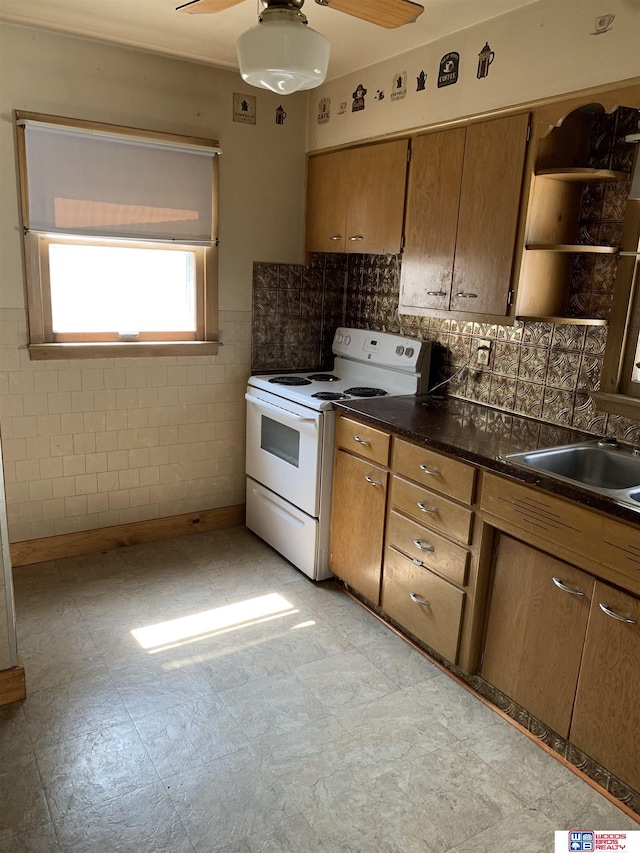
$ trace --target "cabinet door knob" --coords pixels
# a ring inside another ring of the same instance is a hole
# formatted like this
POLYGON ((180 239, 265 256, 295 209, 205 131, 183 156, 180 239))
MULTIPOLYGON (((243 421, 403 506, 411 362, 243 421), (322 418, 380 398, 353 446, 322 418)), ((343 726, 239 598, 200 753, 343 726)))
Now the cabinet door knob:
POLYGON ((381 486, 383 482, 379 481, 373 480, 371 476, 370 475, 366 475, 364 479, 368 484, 376 486, 381 486))
POLYGON ((430 602, 420 597, 413 592, 409 592, 409 596, 412 601, 422 606, 431 607, 430 602))
POLYGON ((603 603, 599 603, 600 609, 607 615, 617 620, 627 624, 636 624, 636 620, 632 618, 623 616, 616 613, 603 603))
POLYGON ((364 240, 364 236, 360 235, 355 235, 348 237, 349 241, 362 241, 364 240))
POLYGON ((358 436, 359 435, 354 435, 353 437, 354 441, 360 444, 364 445, 368 445, 371 443, 369 439, 364 439, 358 436))
POLYGON ((435 547, 418 539, 414 539, 413 544, 420 550, 426 552, 435 552, 435 547))
POLYGON ((579 588, 567 586, 557 577, 553 577, 552 580, 555 585, 560 589, 568 593, 579 596, 584 596, 585 594, 583 590, 579 588))
POLYGON ((328 238, 332 241, 338 241, 342 239, 342 236, 340 235, 333 235, 328 238))
POLYGON ((439 513, 437 508, 429 508, 425 506, 423 502, 417 502, 417 505, 419 509, 423 512, 431 514, 435 514, 439 513))
POLYGON ((420 464, 419 466, 420 470, 424 472, 425 473, 436 476, 440 475, 440 471, 437 469, 430 469, 424 464, 420 464))
POLYGON ((458 292, 454 295, 459 298, 477 298, 477 294, 476 293, 464 292, 458 292))

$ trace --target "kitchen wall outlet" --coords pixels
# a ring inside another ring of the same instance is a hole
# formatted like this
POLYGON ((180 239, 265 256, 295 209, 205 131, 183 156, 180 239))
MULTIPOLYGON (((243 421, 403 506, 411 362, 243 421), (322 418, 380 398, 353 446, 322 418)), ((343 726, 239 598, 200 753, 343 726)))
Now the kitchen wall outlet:
POLYGON ((488 367, 491 348, 491 340, 480 340, 477 347, 476 362, 479 365, 488 367))

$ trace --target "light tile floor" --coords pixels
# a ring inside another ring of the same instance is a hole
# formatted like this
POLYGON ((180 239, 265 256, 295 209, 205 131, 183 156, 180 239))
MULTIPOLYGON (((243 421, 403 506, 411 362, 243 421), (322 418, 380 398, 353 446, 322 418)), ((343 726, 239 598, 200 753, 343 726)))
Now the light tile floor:
POLYGON ((0 711, 0 851, 72 851, 79 853, 222 851, 229 853, 471 853, 551 852, 554 829, 638 829, 638 825, 439 670, 331 584, 315 585, 242 527, 16 569, 15 575, 20 650, 27 671, 28 699, 0 711))

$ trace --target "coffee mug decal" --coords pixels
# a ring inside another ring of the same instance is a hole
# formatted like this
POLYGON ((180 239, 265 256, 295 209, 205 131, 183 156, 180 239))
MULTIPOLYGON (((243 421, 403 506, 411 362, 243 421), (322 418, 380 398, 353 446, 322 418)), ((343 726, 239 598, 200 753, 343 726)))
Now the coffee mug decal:
POLYGON ((454 84, 458 81, 459 65, 459 52, 451 52, 444 55, 441 59, 437 84, 438 88, 454 84))
POLYGON ((594 19, 594 29, 591 33, 591 35, 600 35, 612 29, 613 22, 615 18, 615 14, 604 14, 606 15, 599 16, 594 19))

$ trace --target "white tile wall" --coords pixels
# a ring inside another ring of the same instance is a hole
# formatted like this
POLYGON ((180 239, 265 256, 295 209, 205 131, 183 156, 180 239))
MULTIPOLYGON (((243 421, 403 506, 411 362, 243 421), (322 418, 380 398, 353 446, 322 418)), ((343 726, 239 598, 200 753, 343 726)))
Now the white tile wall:
POLYGON ((0 426, 5 467, 10 541, 17 541, 238 504, 244 501, 244 393, 250 365, 251 312, 220 312, 220 338, 223 344, 217 356, 37 362, 28 358, 26 316, 22 309, 1 309, 0 314, 0 426))

